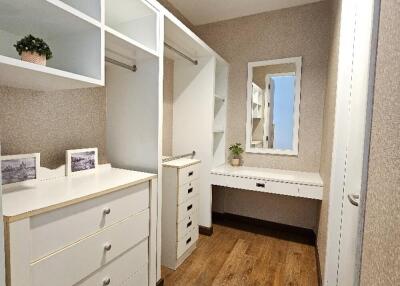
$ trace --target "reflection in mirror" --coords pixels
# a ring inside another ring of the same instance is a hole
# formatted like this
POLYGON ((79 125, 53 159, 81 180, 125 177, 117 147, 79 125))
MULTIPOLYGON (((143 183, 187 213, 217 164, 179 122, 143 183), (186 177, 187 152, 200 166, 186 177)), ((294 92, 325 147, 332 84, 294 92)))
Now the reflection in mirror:
POLYGON ((301 75, 301 58, 290 58, 277 60, 249 63, 248 96, 247 128, 246 139, 247 143, 246 146, 246 152, 297 155, 298 151, 298 136, 301 75))

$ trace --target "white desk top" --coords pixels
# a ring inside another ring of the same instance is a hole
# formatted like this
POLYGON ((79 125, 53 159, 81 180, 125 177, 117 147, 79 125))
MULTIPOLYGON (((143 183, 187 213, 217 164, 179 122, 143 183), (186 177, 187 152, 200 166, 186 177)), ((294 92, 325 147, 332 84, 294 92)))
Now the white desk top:
POLYGON ((148 181, 157 177, 157 175, 153 174, 126 170, 114 168, 108 168, 104 169, 99 169, 97 173, 83 175, 72 177, 63 177, 44 181, 28 182, 16 185, 5 186, 3 189, 3 195, 2 199, 3 205, 3 212, 5 219, 11 222, 73 204, 126 188, 135 185, 148 181))
POLYGON ((283 182, 300 184, 316 186, 323 186, 323 182, 319 173, 306 172, 292 171, 285 170, 264 168, 248 167, 242 166, 236 167, 227 164, 216 167, 212 170, 211 174, 237 177, 250 178, 283 182))
POLYGON ((179 168, 177 169, 183 168, 200 163, 201 161, 197 159, 181 158, 179 159, 178 159, 166 162, 162 164, 165 167, 170 167, 179 168))

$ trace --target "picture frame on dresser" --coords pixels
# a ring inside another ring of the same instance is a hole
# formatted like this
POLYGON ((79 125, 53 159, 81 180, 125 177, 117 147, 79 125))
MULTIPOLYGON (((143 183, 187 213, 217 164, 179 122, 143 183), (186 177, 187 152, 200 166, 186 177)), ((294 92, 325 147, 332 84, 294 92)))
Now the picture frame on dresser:
POLYGON ((39 176, 40 164, 40 153, 33 153, 29 154, 25 154, 11 155, 1 156, 1 175, 2 179, 1 184, 6 186, 20 184, 27 181, 34 181, 38 180, 39 176))
POLYGON ((84 149, 75 149, 66 151, 66 176, 74 176, 97 172, 98 168, 98 148, 88 148, 84 149))

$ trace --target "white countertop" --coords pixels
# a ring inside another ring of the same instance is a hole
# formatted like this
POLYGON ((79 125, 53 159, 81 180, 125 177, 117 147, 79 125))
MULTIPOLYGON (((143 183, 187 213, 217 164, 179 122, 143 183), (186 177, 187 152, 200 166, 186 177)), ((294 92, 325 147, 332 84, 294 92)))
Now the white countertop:
POLYGON ((217 167, 211 170, 211 174, 218 175, 258 179, 301 184, 315 186, 323 186, 323 182, 321 177, 319 173, 309 172, 304 172, 294 171, 275 169, 266 168, 248 167, 242 166, 236 167, 226 164, 217 167))
POLYGON ((52 210, 119 190, 148 181, 157 177, 157 175, 153 174, 126 170, 114 168, 108 168, 104 169, 100 169, 95 173, 72 177, 64 177, 42 181, 36 181, 28 182, 16 185, 3 186, 3 195, 2 200, 4 217, 10 221, 20 220, 20 219, 52 210))
POLYGON ((166 162, 162 164, 164 167, 168 167, 179 168, 177 169, 183 168, 196 164, 200 163, 201 161, 197 159, 181 158, 179 159, 178 159, 166 162))

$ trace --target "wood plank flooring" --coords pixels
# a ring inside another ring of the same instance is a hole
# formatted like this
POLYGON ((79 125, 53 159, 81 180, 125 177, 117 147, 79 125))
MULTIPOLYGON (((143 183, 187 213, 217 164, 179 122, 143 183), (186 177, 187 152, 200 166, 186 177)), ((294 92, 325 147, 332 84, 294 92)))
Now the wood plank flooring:
POLYGON ((214 234, 210 237, 200 235, 197 249, 175 272, 163 267, 162 274, 165 286, 209 286, 251 286, 266 285, 270 286, 291 285, 318 286, 318 278, 315 252, 315 248, 311 242, 303 236, 283 231, 269 230, 264 227, 227 222, 214 223, 214 234))

